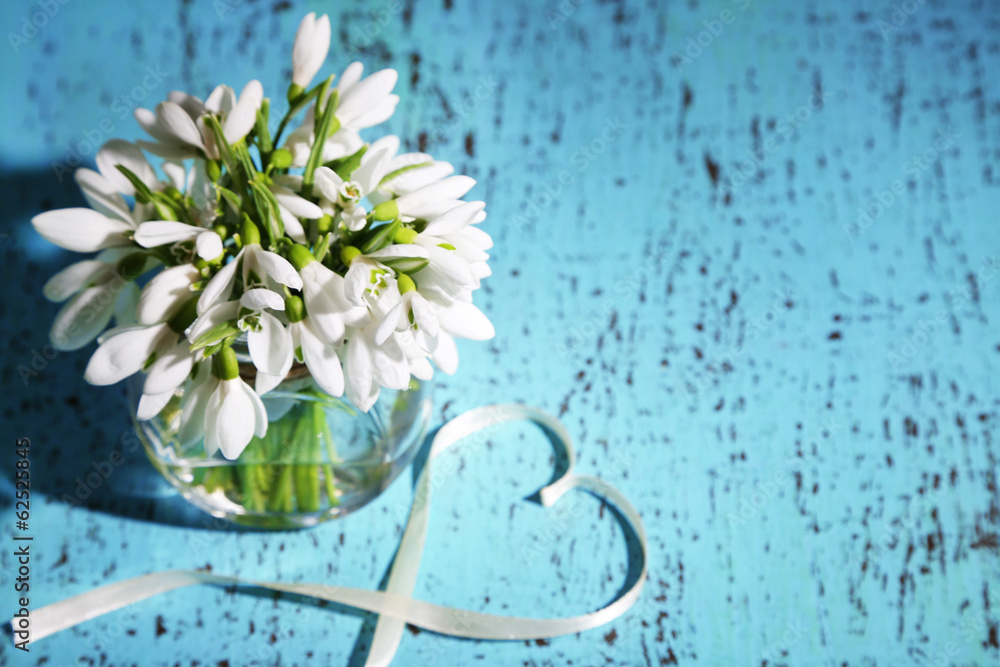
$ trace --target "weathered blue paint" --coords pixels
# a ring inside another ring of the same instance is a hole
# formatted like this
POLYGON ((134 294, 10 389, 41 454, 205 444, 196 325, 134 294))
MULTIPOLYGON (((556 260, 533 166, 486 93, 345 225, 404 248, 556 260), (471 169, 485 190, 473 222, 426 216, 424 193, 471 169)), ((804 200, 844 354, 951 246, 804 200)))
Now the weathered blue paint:
MULTIPOLYGON (((438 384, 438 421, 487 402, 522 400, 560 414, 580 444, 580 468, 617 484, 642 509, 651 539, 650 579, 639 606, 607 628, 544 643, 482 643, 407 632, 399 665, 997 664, 999 590, 997 465, 1000 281, 987 265, 998 258, 999 6, 993 2, 547 2, 99 2, 4 3, 0 21, 5 36, 48 5, 59 9, 16 53, 4 37, 2 89, 3 299, 4 471, 12 469, 11 438, 33 439, 33 606, 109 582, 159 569, 205 567, 242 576, 377 587, 390 561, 410 497, 407 476, 357 515, 306 532, 271 534, 218 530, 160 485, 127 437, 121 445, 131 456, 76 507, 66 500, 109 457, 127 428, 121 390, 89 388, 81 378, 87 354, 58 354, 23 383, 18 366, 30 366, 57 308, 40 300, 40 283, 72 258, 35 238, 26 221, 41 209, 83 204, 70 178, 58 181, 50 164, 112 124, 114 135, 137 139, 140 130, 120 104, 140 96, 148 106, 176 87, 204 96, 217 81, 240 87, 253 76, 279 101, 297 19, 309 9, 330 11, 336 27, 331 72, 352 58, 399 69, 401 106, 388 128, 479 179, 474 195, 488 202, 496 258, 480 302, 498 326, 494 342, 462 345, 462 370, 438 384)), ((462 458, 461 471, 439 489, 418 597, 495 613, 551 615, 582 613, 608 601, 626 578, 626 544, 616 520, 585 496, 552 513, 523 500, 550 477, 550 453, 541 434, 510 427, 462 458)), ((359 664, 371 618, 263 595, 206 589, 178 591, 40 642, 24 657, 3 644, 0 662, 39 665, 359 664)), ((11 548, 1 548, 3 615, 13 611, 11 548)), ((14 514, 4 499, 3 534, 8 545, 14 514)))

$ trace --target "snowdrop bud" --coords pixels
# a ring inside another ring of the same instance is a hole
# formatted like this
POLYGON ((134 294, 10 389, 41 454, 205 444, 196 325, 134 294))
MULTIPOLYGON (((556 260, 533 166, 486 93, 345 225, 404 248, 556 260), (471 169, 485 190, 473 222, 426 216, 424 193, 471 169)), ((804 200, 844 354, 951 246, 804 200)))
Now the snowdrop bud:
POLYGON ((288 261, 294 266, 296 270, 300 271, 306 266, 316 260, 307 248, 298 244, 291 245, 288 255, 288 261))
POLYGON ((235 353, 230 346, 225 346, 214 356, 212 370, 214 376, 222 380, 231 380, 237 378, 239 374, 239 370, 238 361, 235 353))
POLYGON ((317 229, 318 233, 323 234, 329 232, 332 227, 333 220, 333 216, 327 214, 319 218, 317 222, 317 229))
POLYGON ((310 83, 325 61, 329 50, 331 35, 329 17, 324 15, 317 19, 315 13, 311 12, 305 16, 300 24, 293 47, 293 87, 289 92, 290 96, 295 87, 303 89, 310 83))
POLYGON ((350 266, 353 260, 363 253, 357 248, 353 246, 346 246, 342 248, 340 255, 341 260, 346 266, 350 266))
POLYGON ((393 220, 400 214, 395 200, 388 200, 377 205, 374 210, 375 220, 382 221, 393 220))
POLYGON ((399 229, 394 236, 395 243, 400 244, 412 244, 416 241, 418 234, 415 230, 403 227, 399 229))
POLYGON ((168 325, 175 333, 182 334, 197 318, 197 306, 198 298, 192 298, 187 301, 174 316, 168 320, 168 325))
POLYGON ((404 294, 408 292, 416 290, 415 282, 407 274, 400 273, 397 277, 397 284, 400 294, 404 294))
POLYGON ((133 253, 122 259, 116 266, 116 272, 126 280, 133 280, 141 274, 146 262, 146 256, 141 253, 133 253))
POLYGON ((301 322, 305 316, 305 310, 303 300, 297 296, 290 296, 285 298, 285 313, 290 323, 301 322))
POLYGON ((206 173, 210 180, 214 182, 218 181, 221 175, 221 167, 219 161, 215 160, 206 160, 206 173))
POLYGON ((241 228, 241 239, 244 245, 255 244, 259 245, 261 241, 260 233, 256 225, 244 213, 244 216, 241 228))
POLYGON ((292 162, 292 154, 287 148, 279 148, 272 153, 270 161, 275 168, 282 169, 288 168, 292 162))

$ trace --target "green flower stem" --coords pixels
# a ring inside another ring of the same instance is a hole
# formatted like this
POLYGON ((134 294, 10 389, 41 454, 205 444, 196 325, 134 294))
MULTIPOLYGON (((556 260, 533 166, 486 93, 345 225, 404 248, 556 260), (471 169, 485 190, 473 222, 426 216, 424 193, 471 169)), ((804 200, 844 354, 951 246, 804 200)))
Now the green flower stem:
POLYGON ((311 413, 300 417, 296 430, 296 450, 299 463, 294 465, 294 473, 296 496, 299 511, 310 512, 318 511, 320 504, 319 470, 314 462, 318 459, 319 451, 319 435, 316 431, 314 413, 311 407, 304 409, 311 413))
POLYGON ((318 436, 317 443, 320 437, 324 441, 328 458, 330 462, 321 466, 323 475, 325 488, 328 498, 328 502, 331 507, 339 505, 339 497, 337 493, 332 462, 337 460, 336 451, 326 422, 325 413, 321 403, 316 403, 313 408, 316 431, 318 436))

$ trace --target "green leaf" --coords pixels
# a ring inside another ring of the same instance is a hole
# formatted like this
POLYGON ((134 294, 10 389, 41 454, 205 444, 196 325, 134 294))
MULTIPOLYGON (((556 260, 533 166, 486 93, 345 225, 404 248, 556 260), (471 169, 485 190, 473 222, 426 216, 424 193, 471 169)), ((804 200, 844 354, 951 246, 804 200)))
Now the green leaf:
POLYGON ((369 144, 366 143, 352 155, 332 160, 328 162, 324 165, 337 173, 345 181, 350 180, 350 176, 360 165, 363 156, 369 148, 369 144))
POLYGON ((395 271, 408 274, 418 272, 424 268, 429 264, 429 259, 424 257, 399 257, 377 260, 381 263, 395 271))
POLYGON ((136 193, 134 198, 141 203, 147 203, 152 200, 153 194, 147 186, 132 172, 123 165, 118 164, 114 166, 132 183, 136 193))
POLYGON ((272 150, 272 143, 268 127, 269 115, 269 99, 265 97, 259 110, 258 108, 255 129, 258 141, 258 145, 259 149, 262 154, 269 154, 272 150))
POLYGON ((213 345, 222 341, 229 337, 240 333, 239 329, 234 323, 226 321, 210 329, 193 342, 190 349, 193 351, 213 345))
MULTIPOLYGON (((307 198, 311 196, 315 177, 314 172, 319 165, 323 149, 328 138, 340 128, 340 123, 335 114, 338 101, 338 92, 334 89, 321 116, 317 117, 317 122, 314 142, 303 175, 303 185, 301 195, 307 198)), ((316 102, 322 101, 321 96, 316 102)))
POLYGON ((403 222, 398 217, 391 222, 380 226, 374 229, 372 236, 359 247, 363 254, 368 254, 381 249, 389 245, 392 241, 394 236, 403 222))
POLYGON ((315 256, 316 260, 322 262, 329 250, 332 239, 333 233, 328 233, 320 237, 313 250, 313 255, 315 256))
POLYGON ((219 194, 223 196, 232 206, 237 213, 242 209, 242 201, 239 195, 224 187, 216 184, 216 188, 219 194))
POLYGON ((426 162, 417 164, 405 166, 388 173, 381 180, 379 185, 381 185, 408 171, 419 168, 433 165, 433 162, 426 162))
POLYGON ((275 245, 284 235, 284 227, 278 203, 274 195, 268 188, 258 181, 251 181, 249 184, 252 190, 254 201, 261 218, 266 221, 266 228, 270 237, 271 244, 275 245))

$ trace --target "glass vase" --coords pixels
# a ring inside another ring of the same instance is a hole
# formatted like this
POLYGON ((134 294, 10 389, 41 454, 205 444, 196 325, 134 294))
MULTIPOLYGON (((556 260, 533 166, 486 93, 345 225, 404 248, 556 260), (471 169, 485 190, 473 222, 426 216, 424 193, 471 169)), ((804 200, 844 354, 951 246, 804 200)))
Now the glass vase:
MULTIPOLYGON (((305 366, 296 364, 282 384, 262 397, 269 416, 266 437, 255 437, 236 460, 226 460, 220 452, 208 458, 202 441, 183 447, 176 438, 180 424, 180 402, 187 385, 180 387, 165 409, 155 419, 140 421, 135 418, 143 377, 139 374, 130 381, 129 391, 133 419, 138 434, 153 465, 188 501, 212 515, 241 525, 266 529, 289 529, 306 527, 353 512, 380 495, 411 460, 426 435, 432 407, 429 382, 413 380, 408 391, 382 390, 377 403, 365 414, 345 398, 333 398, 316 388, 305 366)), ((253 387, 253 364, 240 363, 241 377, 253 387)))

